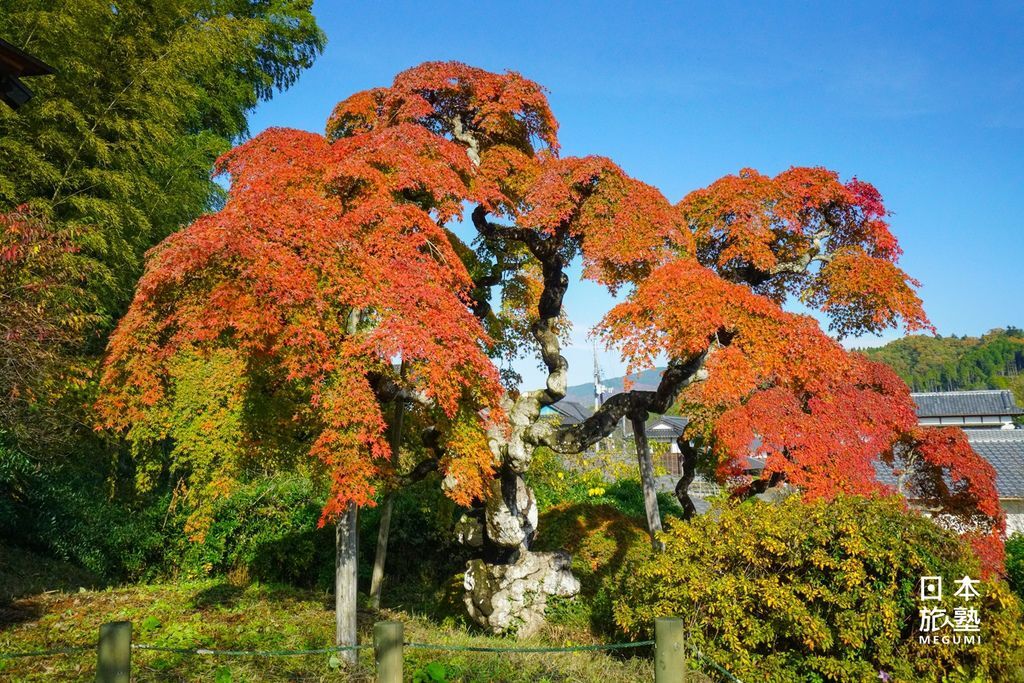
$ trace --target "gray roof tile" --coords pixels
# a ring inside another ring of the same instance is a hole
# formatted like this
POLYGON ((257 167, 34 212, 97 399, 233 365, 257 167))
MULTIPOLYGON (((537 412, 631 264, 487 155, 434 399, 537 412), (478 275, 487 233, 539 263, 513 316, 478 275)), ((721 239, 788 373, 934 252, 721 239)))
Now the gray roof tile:
POLYGON ((996 415, 1017 415, 1024 414, 1024 410, 1017 406, 1012 393, 1007 390, 980 390, 978 391, 965 391, 912 393, 911 395, 917 406, 917 417, 996 415))
MULTIPOLYGON (((983 430, 963 430, 974 451, 992 465, 996 472, 996 487, 1000 499, 1013 498, 1024 498, 1024 430, 1011 430, 985 429, 983 430)), ((892 470, 877 460, 874 465, 877 478, 881 483, 891 486, 896 486, 896 477, 892 470)))
POLYGON ((684 417, 666 416, 658 416, 650 422, 648 429, 649 433, 669 433, 675 436, 682 434, 688 422, 688 418, 684 417))
POLYGON ((592 415, 593 411, 580 403, 563 399, 549 406, 553 410, 562 416, 562 424, 578 424, 582 422, 592 415))
POLYGON ((1024 430, 965 430, 970 444, 975 451, 993 465, 996 471, 996 485, 1000 498, 1024 498, 1024 430))

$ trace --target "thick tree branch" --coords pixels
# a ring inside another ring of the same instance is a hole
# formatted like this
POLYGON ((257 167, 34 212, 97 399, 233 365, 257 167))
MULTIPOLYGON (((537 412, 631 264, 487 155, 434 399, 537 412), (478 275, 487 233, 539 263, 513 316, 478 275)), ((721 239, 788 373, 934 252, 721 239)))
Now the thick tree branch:
POLYGON ((568 367, 568 363, 561 354, 557 328, 557 323, 562 311, 562 302, 568 287, 568 278, 565 272, 564 237, 569 220, 551 235, 546 237, 541 233, 534 230, 496 224, 487 220, 487 210, 479 205, 472 213, 473 223, 484 237, 517 241, 524 244, 541 264, 543 281, 543 288, 538 304, 538 319, 532 326, 531 331, 539 347, 541 359, 548 371, 548 376, 545 389, 523 395, 524 400, 537 403, 536 408, 537 415, 541 406, 556 402, 565 396, 568 367))
POLYGON ((645 420, 649 413, 662 414, 668 410, 685 387, 706 377, 705 364, 712 350, 710 346, 709 349, 688 359, 673 359, 666 369, 656 390, 652 391, 634 390, 613 395, 591 416, 579 424, 555 426, 548 423, 538 424, 532 435, 538 445, 544 445, 559 453, 579 453, 611 434, 623 418, 641 415, 645 420))
POLYGON ((789 259, 776 263, 772 268, 766 269, 757 268, 750 264, 744 264, 721 276, 734 282, 747 284, 751 286, 759 286, 780 275, 800 275, 806 273, 814 262, 827 263, 832 260, 832 255, 828 250, 828 240, 834 235, 837 228, 834 222, 826 216, 824 220, 826 225, 810 235, 810 243, 804 251, 789 259))

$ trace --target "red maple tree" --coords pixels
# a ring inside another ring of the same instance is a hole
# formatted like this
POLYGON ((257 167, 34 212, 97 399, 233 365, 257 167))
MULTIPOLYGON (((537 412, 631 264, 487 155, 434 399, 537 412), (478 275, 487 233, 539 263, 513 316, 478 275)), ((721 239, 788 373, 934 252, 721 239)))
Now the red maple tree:
MULTIPOLYGON (((877 189, 822 168, 792 168, 772 178, 746 169, 672 204, 655 188, 630 177, 608 159, 560 157, 554 119, 541 86, 514 73, 497 74, 456 63, 427 63, 399 74, 391 86, 354 94, 335 107, 325 135, 271 128, 225 156, 217 167, 232 176, 228 203, 154 248, 130 310, 111 340, 101 407, 110 427, 133 429, 164 419, 162 406, 175 399, 175 358, 229 351, 248 388, 279 396, 307 454, 321 461, 335 483, 323 518, 372 501, 376 486, 394 480, 381 406, 396 400, 408 401, 425 427, 422 439, 455 501, 477 506, 463 521, 463 537, 484 547, 466 573, 466 604, 473 618, 499 632, 518 624, 522 634, 540 622, 546 597, 576 590, 566 554, 530 551, 538 520, 535 499, 523 476, 537 447, 578 454, 610 435, 624 417, 637 426, 641 466, 651 468, 641 428, 647 417, 678 405, 691 420, 679 443, 685 458, 677 494, 685 509, 693 511, 686 489, 702 463, 749 494, 785 482, 812 497, 893 492, 879 472, 889 469, 904 495, 975 537, 991 568, 998 565, 1002 524, 990 466, 974 454, 959 431, 918 430, 908 389, 892 372, 842 348, 813 318, 782 310, 791 297, 826 314, 837 336, 891 328, 930 329, 912 280, 896 265, 900 252, 877 189), (668 360, 658 388, 617 393, 580 425, 559 425, 541 418, 541 410, 565 396, 568 364, 560 352, 568 265, 579 256, 585 276, 627 296, 603 319, 598 332, 638 369, 668 360), (501 386, 498 364, 532 347, 548 371, 545 387, 530 391, 501 386), (469 245, 447 229, 468 204, 477 236, 469 245), (743 479, 742 464, 752 453, 767 457, 762 477, 743 479), (493 288, 499 288, 502 306, 492 307, 493 288)), ((267 430, 256 425, 243 429, 245 456, 268 455, 267 430)), ((223 486, 225 462, 211 468, 210 487, 223 486)), ((175 436, 158 429, 147 438, 175 436)))

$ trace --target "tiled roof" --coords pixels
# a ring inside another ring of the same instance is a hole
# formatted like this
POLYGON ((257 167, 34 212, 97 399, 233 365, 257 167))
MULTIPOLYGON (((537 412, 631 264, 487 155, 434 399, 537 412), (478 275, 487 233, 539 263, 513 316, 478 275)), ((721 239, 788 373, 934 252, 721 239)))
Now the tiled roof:
POLYGON ((577 402, 565 400, 563 399, 549 406, 553 410, 562 416, 562 424, 579 424, 591 416, 593 411, 589 408, 577 402))
POLYGON ((1000 498, 1024 498, 1024 430, 1017 429, 1013 430, 965 430, 971 447, 981 456, 991 463, 996 471, 996 486, 1000 498))
MULTIPOLYGON (((999 498, 1024 498, 1024 430, 977 429, 964 431, 973 450, 992 465, 996 473, 996 487, 999 498)), ((874 466, 877 478, 881 483, 891 486, 896 486, 896 477, 892 470, 876 460, 874 466)))
POLYGON ((1024 410, 1017 406, 1012 393, 1007 390, 980 390, 978 391, 965 391, 912 393, 911 395, 917 406, 917 417, 923 417, 1001 415, 1024 415, 1024 410))

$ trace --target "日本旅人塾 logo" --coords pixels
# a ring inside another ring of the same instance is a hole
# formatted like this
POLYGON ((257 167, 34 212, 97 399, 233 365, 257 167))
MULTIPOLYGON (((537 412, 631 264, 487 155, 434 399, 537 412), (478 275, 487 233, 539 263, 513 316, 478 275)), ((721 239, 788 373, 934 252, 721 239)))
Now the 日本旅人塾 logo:
POLYGON ((952 600, 947 603, 944 593, 942 576, 922 576, 919 582, 918 643, 928 645, 962 645, 979 644, 981 640, 981 620, 978 606, 974 603, 980 596, 979 587, 981 580, 966 575, 953 581, 952 600))

